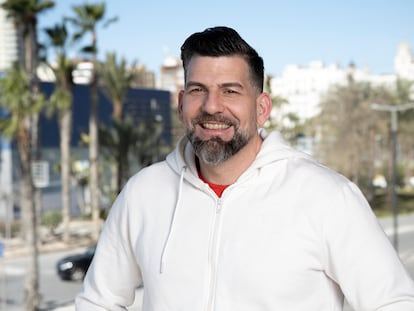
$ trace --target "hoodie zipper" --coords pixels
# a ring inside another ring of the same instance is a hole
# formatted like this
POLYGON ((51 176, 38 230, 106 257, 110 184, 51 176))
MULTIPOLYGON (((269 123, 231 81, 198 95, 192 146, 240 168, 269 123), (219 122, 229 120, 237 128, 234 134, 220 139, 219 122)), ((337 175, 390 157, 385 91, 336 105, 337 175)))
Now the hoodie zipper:
POLYGON ((209 253, 209 268, 208 266, 209 272, 209 276, 208 283, 209 281, 208 292, 208 300, 206 308, 206 311, 213 311, 214 309, 216 294, 217 272, 217 258, 219 246, 219 234, 222 205, 222 199, 218 198, 216 202, 216 208, 214 221, 213 225, 212 238, 209 253))

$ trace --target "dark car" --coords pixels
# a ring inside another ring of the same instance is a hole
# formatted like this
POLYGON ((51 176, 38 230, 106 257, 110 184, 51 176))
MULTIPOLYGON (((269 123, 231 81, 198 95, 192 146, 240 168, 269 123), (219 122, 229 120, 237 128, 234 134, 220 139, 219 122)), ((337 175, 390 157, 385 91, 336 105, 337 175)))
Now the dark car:
POLYGON ((96 245, 95 245, 88 248, 84 253, 72 255, 61 259, 57 262, 57 272, 59 276, 63 280, 67 280, 82 281, 90 265, 92 260, 95 253, 96 245))

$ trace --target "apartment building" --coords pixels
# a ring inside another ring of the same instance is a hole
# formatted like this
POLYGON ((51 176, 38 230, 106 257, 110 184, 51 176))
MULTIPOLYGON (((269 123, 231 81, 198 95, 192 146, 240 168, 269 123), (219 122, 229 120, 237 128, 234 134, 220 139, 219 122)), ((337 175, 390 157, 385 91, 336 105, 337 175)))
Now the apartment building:
POLYGON ((394 61, 394 73, 374 75, 370 73, 367 68, 358 68, 351 64, 345 68, 337 64, 325 64, 320 61, 314 61, 305 66, 293 65, 287 65, 280 76, 274 77, 271 82, 272 93, 286 99, 290 103, 282 108, 282 111, 276 112, 284 115, 290 113, 294 113, 303 121, 315 116, 319 113, 319 105, 321 98, 329 89, 335 85, 346 85, 349 75, 352 75, 355 81, 365 81, 369 82, 373 85, 382 85, 390 87, 394 86, 397 77, 414 80, 414 58, 408 43, 404 42, 398 46, 394 61))
MULTIPOLYGON (((10 68, 13 62, 17 61, 19 56, 18 39, 17 32, 15 28, 14 23, 8 17, 7 19, 7 14, 4 10, 0 8, 0 73, 4 72, 10 68)), ((0 0, 1 5, 5 0, 0 0)))
POLYGON ((412 52, 410 47, 407 42, 402 42, 399 46, 397 50, 396 56, 394 61, 395 73, 402 78, 410 80, 414 80, 414 60, 412 52))
POLYGON ((162 65, 160 69, 160 73, 159 88, 170 91, 172 96, 172 104, 177 106, 178 91, 184 88, 184 71, 182 67, 181 59, 169 56, 164 59, 164 60, 162 65))

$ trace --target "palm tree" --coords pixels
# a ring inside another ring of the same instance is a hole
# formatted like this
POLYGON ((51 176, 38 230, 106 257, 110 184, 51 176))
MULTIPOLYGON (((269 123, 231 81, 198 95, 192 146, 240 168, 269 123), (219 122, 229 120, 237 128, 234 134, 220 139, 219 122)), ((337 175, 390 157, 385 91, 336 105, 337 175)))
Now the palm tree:
POLYGON ((33 113, 38 113, 43 106, 42 98, 38 97, 38 101, 33 101, 30 90, 30 83, 26 74, 19 66, 15 65, 0 82, 0 87, 2 95, 0 98, 0 106, 5 108, 8 113, 8 118, 0 121, 0 133, 4 134, 10 138, 17 138, 17 143, 20 167, 20 204, 24 215, 23 220, 24 236, 30 250, 31 258, 25 286, 25 300, 26 310, 37 310, 39 303, 39 278, 38 255, 37 240, 38 234, 35 207, 33 200, 34 189, 33 188, 31 168, 31 161, 32 153, 30 119, 33 113))
POLYGON ((165 145, 161 137, 163 130, 163 123, 155 119, 156 120, 148 120, 146 121, 142 120, 138 125, 137 132, 138 130, 138 138, 137 142, 134 147, 133 152, 136 157, 138 164, 139 168, 147 166, 157 161, 170 151, 169 147, 165 145))
POLYGON ((301 133, 302 135, 304 130, 304 125, 300 123, 300 118, 294 113, 283 113, 285 106, 289 104, 288 100, 280 95, 274 94, 272 87, 271 82, 273 78, 271 75, 266 75, 264 89, 271 95, 272 103, 272 111, 269 119, 265 125, 266 129, 270 131, 276 129, 283 133, 284 138, 293 144, 297 142, 295 141, 301 133))
MULTIPOLYGON (((24 162, 21 166, 22 179, 24 195, 22 195, 23 220, 25 224, 25 237, 31 251, 31 259, 29 269, 30 272, 27 277, 25 297, 26 310, 37 310, 39 303, 39 295, 38 291, 39 285, 37 235, 38 225, 40 222, 40 190, 33 190, 30 168, 33 153, 39 158, 40 152, 38 136, 38 123, 40 111, 39 104, 43 103, 43 98, 39 91, 39 83, 36 74, 38 60, 37 15, 51 8, 55 5, 54 1, 32 0, 6 0, 1 5, 6 12, 8 17, 13 19, 16 28, 22 37, 21 39, 24 43, 24 58, 21 58, 20 66, 26 70, 26 77, 21 77, 26 79, 30 90, 29 103, 25 103, 24 106, 35 107, 39 109, 27 109, 33 114, 29 115, 25 114, 20 121, 18 138, 23 144, 19 149, 20 160, 24 162), (38 204, 33 204, 33 199, 38 204), (29 139, 32 141, 25 141, 29 139)), ((12 75, 20 76, 23 75, 18 73, 19 69, 15 68, 12 75)))
POLYGON ((103 21, 106 9, 105 3, 99 4, 86 4, 72 7, 76 16, 75 18, 66 18, 79 30, 74 36, 75 39, 79 39, 89 33, 92 37, 91 45, 83 47, 82 51, 92 55, 93 70, 91 84, 91 102, 89 124, 89 151, 90 173, 89 185, 90 189, 91 201, 92 218, 95 224, 94 239, 98 238, 100 229, 99 212, 99 192, 98 179, 99 175, 98 170, 98 150, 99 146, 98 139, 98 96, 97 61, 97 27, 98 23, 103 22, 104 27, 117 20, 117 18, 113 18, 106 21, 103 21))
MULTIPOLYGON (((113 112, 112 117, 117 120, 120 120, 122 117, 122 108, 125 97, 131 84, 137 75, 132 71, 127 69, 127 63, 125 58, 121 58, 120 63, 117 62, 116 53, 107 53, 105 63, 101 63, 98 69, 99 78, 105 91, 107 92, 112 102, 113 108, 113 112)), ((133 65, 131 68, 135 66, 133 65)))
MULTIPOLYGON (((122 58, 118 64, 115 53, 107 53, 105 63, 100 63, 98 69, 98 73, 100 80, 105 92, 111 100, 113 107, 113 112, 112 116, 114 121, 120 122, 122 118, 122 111, 124 99, 132 82, 136 76, 132 70, 128 70, 125 58, 122 58)), ((119 193, 121 187, 122 177, 121 177, 123 173, 119 171, 119 167, 116 163, 111 165, 112 175, 111 187, 114 193, 119 193)), ((118 124, 114 124, 115 128, 118 124)))
POLYGON ((1 5, 6 11, 8 17, 12 18, 17 29, 21 31, 23 37, 24 47, 24 58, 21 59, 21 64, 23 68, 35 78, 35 72, 37 65, 38 54, 37 25, 37 15, 45 11, 46 10, 54 7, 55 3, 54 1, 37 0, 7 0, 1 5))
POLYGON ((105 155, 113 161, 117 167, 117 193, 121 192, 121 188, 130 175, 130 159, 135 156, 140 167, 148 165, 154 158, 158 150, 154 150, 161 146, 155 146, 155 142, 160 142, 159 138, 162 132, 162 123, 146 122, 143 120, 136 125, 131 118, 126 118, 121 120, 113 119, 112 126, 108 127, 103 125, 99 126, 99 141, 105 155))
POLYGON ((65 24, 58 24, 51 28, 46 28, 45 31, 49 39, 51 45, 56 51, 57 66, 53 68, 56 78, 56 87, 50 99, 51 104, 49 114, 57 110, 57 114, 60 132, 61 168, 61 175, 62 193, 61 197, 62 203, 62 219, 64 230, 63 241, 67 243, 70 238, 70 193, 71 159, 71 147, 72 117, 73 85, 72 72, 74 68, 73 64, 67 59, 66 55, 68 40, 68 33, 65 24))
MULTIPOLYGON (((16 28, 21 35, 21 39, 23 42, 24 57, 20 58, 20 64, 26 71, 30 80, 31 89, 33 100, 40 94, 39 89, 39 83, 36 72, 38 61, 38 49, 37 28, 38 14, 42 13, 49 9, 54 7, 55 3, 54 1, 39 0, 6 0, 2 5, 3 9, 7 12, 7 16, 13 20, 16 28)), ((34 153, 39 160, 40 156, 38 126, 39 114, 37 113, 32 116, 32 132, 31 134, 33 143, 34 153)), ((40 192, 38 192, 38 197, 40 197, 40 192)))
POLYGON ((116 171, 116 175, 112 176, 116 178, 116 187, 113 195, 115 195, 120 192, 123 183, 129 173, 129 159, 130 151, 136 143, 138 138, 138 134, 132 122, 129 118, 123 120, 114 118, 112 124, 110 127, 102 125, 99 126, 99 143, 103 150, 103 154, 107 156, 114 165, 115 169, 111 171, 113 175, 116 171))

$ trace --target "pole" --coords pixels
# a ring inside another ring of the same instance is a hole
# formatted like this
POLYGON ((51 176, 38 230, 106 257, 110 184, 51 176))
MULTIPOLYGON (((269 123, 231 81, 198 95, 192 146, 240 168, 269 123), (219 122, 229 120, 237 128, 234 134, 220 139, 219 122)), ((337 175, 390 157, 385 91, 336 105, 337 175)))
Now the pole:
POLYGON ((5 271, 4 251, 4 244, 1 240, 0 243, 0 268, 1 288, 1 302, 2 300, 1 306, 2 306, 1 310, 7 310, 7 296, 6 283, 5 276, 6 278, 5 271))
POLYGON ((391 131, 391 148, 392 156, 391 171, 390 192, 392 209, 393 217, 393 246, 398 253, 398 200, 396 191, 397 185, 396 174, 397 176, 397 152, 398 124, 398 112, 403 111, 414 108, 414 103, 410 103, 401 105, 380 105, 375 103, 371 105, 372 110, 385 111, 390 112, 391 124, 390 123, 391 131))
POLYGON ((397 123, 397 111, 392 109, 391 114, 391 133, 392 155, 392 165, 391 169, 392 169, 390 189, 391 191, 391 201, 393 217, 393 244, 396 251, 398 252, 398 199, 396 191, 397 176, 397 130, 398 132, 397 123))

